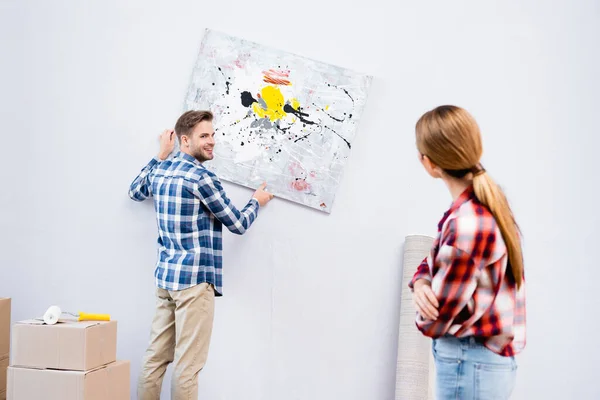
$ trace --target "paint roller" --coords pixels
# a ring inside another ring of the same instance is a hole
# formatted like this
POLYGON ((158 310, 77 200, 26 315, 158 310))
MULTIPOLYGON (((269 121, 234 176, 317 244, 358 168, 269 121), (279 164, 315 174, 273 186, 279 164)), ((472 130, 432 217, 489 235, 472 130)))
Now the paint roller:
POLYGON ((106 314, 96 314, 80 312, 76 313, 62 311, 59 306, 50 306, 46 312, 43 317, 43 321, 48 325, 52 325, 57 323, 62 314, 70 315, 74 317, 79 321, 110 321, 110 315, 106 314))

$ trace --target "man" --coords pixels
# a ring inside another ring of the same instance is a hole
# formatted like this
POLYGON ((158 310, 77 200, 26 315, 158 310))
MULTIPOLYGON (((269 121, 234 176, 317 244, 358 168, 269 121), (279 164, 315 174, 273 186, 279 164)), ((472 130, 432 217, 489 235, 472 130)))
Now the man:
POLYGON ((197 375, 205 364, 212 332, 215 296, 222 296, 222 225, 235 234, 244 234, 257 217, 259 208, 267 204, 274 196, 265 191, 266 184, 261 185, 241 212, 231 203, 216 175, 204 168, 202 162, 213 159, 214 140, 213 115, 208 111, 189 111, 180 116, 174 130, 165 130, 160 137, 160 149, 158 155, 147 164, 131 185, 128 195, 137 202, 153 196, 158 227, 159 254, 155 272, 157 304, 152 326, 150 342, 145 355, 138 385, 138 399, 160 399, 163 376, 169 363, 174 362, 171 396, 173 400, 198 399, 197 375), (171 160, 166 160, 174 148, 174 132, 179 139, 180 149, 171 160))

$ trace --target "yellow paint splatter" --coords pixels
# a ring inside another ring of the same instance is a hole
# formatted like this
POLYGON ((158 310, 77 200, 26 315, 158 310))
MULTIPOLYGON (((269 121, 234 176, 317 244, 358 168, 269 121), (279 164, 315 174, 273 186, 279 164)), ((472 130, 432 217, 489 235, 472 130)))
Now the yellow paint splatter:
POLYGON ((288 115, 283 111, 284 102, 284 98, 279 88, 272 86, 266 86, 261 91, 261 97, 266 105, 266 109, 258 103, 253 103, 252 108, 257 115, 262 118, 267 118, 272 121, 278 120, 288 115))
POLYGON ((299 101, 295 98, 291 99, 291 106, 296 110, 298 110, 300 105, 299 101))

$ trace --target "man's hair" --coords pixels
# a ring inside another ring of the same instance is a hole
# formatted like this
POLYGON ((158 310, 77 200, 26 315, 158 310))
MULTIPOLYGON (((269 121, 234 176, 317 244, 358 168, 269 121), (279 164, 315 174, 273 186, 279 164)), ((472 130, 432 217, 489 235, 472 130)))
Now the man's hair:
POLYGON ((175 127, 175 132, 179 140, 181 141, 181 135, 189 136, 193 130, 196 125, 203 121, 213 121, 213 115, 211 111, 201 110, 191 110, 182 114, 177 121, 175 127))

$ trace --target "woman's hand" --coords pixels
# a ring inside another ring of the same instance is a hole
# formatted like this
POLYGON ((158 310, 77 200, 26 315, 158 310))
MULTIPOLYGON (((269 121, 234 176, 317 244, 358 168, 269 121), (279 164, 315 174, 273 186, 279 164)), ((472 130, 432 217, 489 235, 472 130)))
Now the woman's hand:
POLYGON ((413 298, 415 306, 420 315, 426 319, 432 320, 436 320, 439 315, 438 308, 439 304, 437 299, 431 288, 431 282, 425 279, 419 279, 414 283, 413 298))

